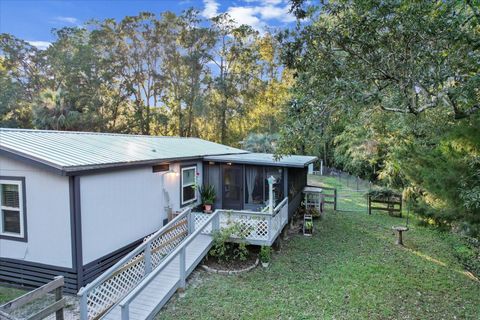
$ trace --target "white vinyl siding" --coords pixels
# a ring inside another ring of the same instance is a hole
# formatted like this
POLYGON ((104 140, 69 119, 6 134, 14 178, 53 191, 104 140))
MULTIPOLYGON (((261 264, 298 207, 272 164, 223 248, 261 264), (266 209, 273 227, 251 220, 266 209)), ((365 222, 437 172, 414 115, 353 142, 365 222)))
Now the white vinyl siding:
POLYGON ((23 203, 23 193, 21 181, 11 180, 0 180, 0 213, 1 217, 0 222, 0 234, 6 236, 24 238, 23 203))
POLYGON ((195 165, 190 167, 186 167, 181 169, 181 204, 184 205, 193 202, 197 200, 196 192, 195 188, 196 182, 197 169, 195 165))

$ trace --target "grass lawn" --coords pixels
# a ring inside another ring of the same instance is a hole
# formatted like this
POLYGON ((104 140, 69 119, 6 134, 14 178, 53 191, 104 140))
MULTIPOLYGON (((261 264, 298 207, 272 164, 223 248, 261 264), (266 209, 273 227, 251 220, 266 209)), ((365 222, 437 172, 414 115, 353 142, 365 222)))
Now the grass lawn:
POLYGON ((411 225, 411 229, 405 236, 405 249, 394 244, 395 237, 390 228, 394 225, 405 224, 405 220, 378 213, 369 216, 365 213, 335 213, 330 211, 324 220, 315 222, 316 231, 311 239, 298 234, 282 244, 282 250, 274 254, 272 265, 267 269, 258 268, 250 273, 234 276, 213 275, 202 272, 197 273, 198 278, 188 288, 182 298, 176 297, 158 314, 159 319, 357 319, 480 319, 480 283, 465 271, 452 255, 451 243, 456 240, 453 235, 443 234, 428 228, 411 225))
MULTIPOLYGON (((358 186, 355 180, 351 180, 347 184, 348 179, 329 176, 323 176, 309 175, 308 180, 308 185, 314 185, 337 189, 337 209, 341 210, 350 211, 367 212, 368 206, 366 195, 369 189, 369 183, 361 180, 359 181, 358 186)), ((328 190, 327 194, 333 194, 333 190, 328 190)), ((333 208, 333 204, 326 206, 333 208)), ((334 199, 326 199, 330 201, 334 199)))
POLYGON ((4 286, 0 287, 0 305, 1 305, 13 299, 18 297, 23 294, 25 294, 26 291, 8 287, 2 287, 4 286))

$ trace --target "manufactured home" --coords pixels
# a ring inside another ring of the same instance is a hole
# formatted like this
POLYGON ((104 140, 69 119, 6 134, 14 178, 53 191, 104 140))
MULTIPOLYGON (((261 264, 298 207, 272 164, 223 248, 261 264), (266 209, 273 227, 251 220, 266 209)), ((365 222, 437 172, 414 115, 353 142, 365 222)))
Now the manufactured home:
POLYGON ((275 205, 284 199, 290 216, 301 202, 301 191, 306 184, 307 168, 317 158, 305 156, 287 156, 277 160, 270 154, 258 154, 195 138, 188 138, 14 129, 0 129, 0 202, 1 208, 0 231, 0 281, 34 287, 50 281, 55 275, 64 275, 68 292, 74 293, 97 277, 140 244, 145 238, 154 233, 185 208, 196 208, 201 204, 197 186, 207 184, 214 186, 216 192, 215 209, 228 209, 249 212, 262 212, 269 201, 268 178, 273 176, 275 205))

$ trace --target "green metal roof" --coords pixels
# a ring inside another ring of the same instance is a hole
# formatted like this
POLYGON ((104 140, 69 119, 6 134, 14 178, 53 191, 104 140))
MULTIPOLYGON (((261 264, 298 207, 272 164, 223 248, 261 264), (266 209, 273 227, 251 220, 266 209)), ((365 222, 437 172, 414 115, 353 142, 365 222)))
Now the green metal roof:
POLYGON ((0 128, 0 152, 5 155, 16 156, 59 170, 64 174, 86 170, 93 170, 114 167, 158 163, 163 161, 202 158, 206 156, 243 153, 247 151, 215 143, 197 138, 186 138, 100 133, 14 129, 0 128))
POLYGON ((276 161, 273 154, 261 153, 245 153, 243 154, 232 154, 228 155, 208 156, 204 157, 204 160, 208 161, 217 162, 227 162, 244 164, 261 165, 272 166, 293 167, 302 168, 307 166, 311 163, 317 160, 317 157, 309 156, 292 155, 284 156, 276 161))

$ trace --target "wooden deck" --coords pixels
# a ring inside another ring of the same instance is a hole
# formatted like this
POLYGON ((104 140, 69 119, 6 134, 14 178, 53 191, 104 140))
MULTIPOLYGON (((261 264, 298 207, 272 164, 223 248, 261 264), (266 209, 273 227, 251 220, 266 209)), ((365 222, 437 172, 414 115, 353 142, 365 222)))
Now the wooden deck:
MULTIPOLYGON (((165 304, 180 286, 180 256, 177 256, 161 271, 143 289, 129 304, 129 319, 137 319, 142 320, 152 318, 165 304)), ((186 277, 190 274, 207 253, 212 244, 212 236, 201 234, 193 241, 186 246, 186 277)), ((108 312, 102 319, 106 319, 117 320, 122 319, 121 314, 121 309, 118 304, 108 312)))
POLYGON ((237 223, 248 229, 249 233, 245 240, 248 244, 263 245, 271 245, 288 221, 288 198, 285 198, 276 208, 271 207, 270 212, 234 211, 220 209, 211 214, 194 213, 187 209, 154 234, 145 238, 143 243, 133 250, 95 280, 80 290, 80 320, 112 319, 116 320, 145 319, 152 319, 179 288, 185 289, 185 280, 210 250, 213 242, 212 233, 232 223, 237 223))

